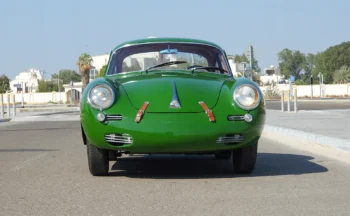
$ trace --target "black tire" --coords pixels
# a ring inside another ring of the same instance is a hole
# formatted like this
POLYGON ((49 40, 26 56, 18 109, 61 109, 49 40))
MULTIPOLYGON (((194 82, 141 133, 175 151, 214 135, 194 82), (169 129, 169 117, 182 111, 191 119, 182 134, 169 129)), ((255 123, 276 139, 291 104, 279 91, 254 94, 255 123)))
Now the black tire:
POLYGON ((232 155, 233 167, 236 173, 246 174, 250 174, 254 170, 256 162, 258 146, 258 142, 255 141, 255 142, 250 145, 246 147, 233 150, 232 155))
POLYGON ((215 153, 215 158, 221 160, 226 160, 230 159, 232 154, 231 151, 222 151, 224 152, 215 153))
POLYGON ((100 149, 96 147, 93 145, 88 141, 87 144, 87 148, 88 162, 90 173, 94 176, 103 176, 108 175, 109 167, 109 159, 108 150, 100 149))

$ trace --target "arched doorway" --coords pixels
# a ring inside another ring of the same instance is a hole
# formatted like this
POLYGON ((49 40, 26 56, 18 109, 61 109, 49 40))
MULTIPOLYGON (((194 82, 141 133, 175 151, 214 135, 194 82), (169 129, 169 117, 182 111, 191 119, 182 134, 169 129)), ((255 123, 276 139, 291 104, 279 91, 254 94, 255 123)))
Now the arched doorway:
POLYGON ((79 104, 80 100, 81 94, 78 90, 74 89, 70 89, 72 90, 68 90, 66 94, 67 100, 67 102, 69 105, 71 100, 72 102, 72 104, 77 105, 75 104, 79 104))

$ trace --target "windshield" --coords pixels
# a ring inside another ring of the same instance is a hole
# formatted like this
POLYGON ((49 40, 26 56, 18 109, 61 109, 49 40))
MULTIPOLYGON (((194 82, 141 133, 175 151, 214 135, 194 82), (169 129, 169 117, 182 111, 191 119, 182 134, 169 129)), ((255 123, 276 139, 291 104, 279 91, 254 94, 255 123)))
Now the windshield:
POLYGON ((109 75, 134 71, 155 70, 190 70, 195 67, 211 67, 213 68, 200 69, 195 71, 202 71, 218 73, 230 74, 230 70, 224 54, 220 49, 210 46, 202 44, 180 43, 150 43, 148 44, 134 45, 118 49, 112 56, 107 74, 109 75), (161 64, 176 61, 183 61, 186 63, 166 64, 163 66, 156 66, 161 64))

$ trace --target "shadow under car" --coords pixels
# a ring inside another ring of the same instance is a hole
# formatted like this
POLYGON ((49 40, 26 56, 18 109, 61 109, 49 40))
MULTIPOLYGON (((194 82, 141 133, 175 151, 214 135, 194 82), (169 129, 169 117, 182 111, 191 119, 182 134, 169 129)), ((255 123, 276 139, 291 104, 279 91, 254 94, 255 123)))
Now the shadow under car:
MULTIPOLYGON (((221 160, 217 159, 213 156, 207 156, 167 155, 141 155, 139 156, 131 156, 118 158, 116 163, 114 163, 108 176, 123 176, 133 178, 173 179, 187 179, 210 178, 244 177, 244 175, 233 174, 232 159, 226 160, 221 160)), ((328 169, 311 161, 314 158, 310 156, 291 154, 265 153, 258 153, 258 156, 255 169, 249 176, 253 177, 266 176, 297 175, 327 172, 328 169)))

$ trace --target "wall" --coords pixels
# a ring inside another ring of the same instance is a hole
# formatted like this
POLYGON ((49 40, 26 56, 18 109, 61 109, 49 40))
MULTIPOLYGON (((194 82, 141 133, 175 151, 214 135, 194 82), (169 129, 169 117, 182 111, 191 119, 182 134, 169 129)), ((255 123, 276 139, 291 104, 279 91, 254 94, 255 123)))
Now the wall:
MULTIPOLYGON (((350 96, 350 83, 346 84, 327 84, 321 85, 321 91, 323 91, 323 95, 324 97, 337 96, 350 96)), ((294 85, 293 87, 297 88, 297 93, 298 97, 311 97, 311 85, 294 85)), ((313 85, 313 97, 320 97, 320 85, 313 85)), ((288 90, 289 86, 288 84, 279 84, 275 86, 281 91, 282 90, 288 90)), ((260 87, 262 91, 266 91, 266 87, 260 87)))
MULTIPOLYGON (((24 102, 27 104, 46 104, 51 101, 51 102, 55 102, 58 103, 61 99, 64 104, 67 100, 66 93, 64 92, 59 93, 57 92, 48 92, 46 93, 24 93, 23 96, 24 102)), ((21 103, 22 101, 22 94, 18 93, 20 94, 3 94, 4 102, 5 103, 7 103, 7 96, 10 95, 15 95, 15 99, 16 103, 21 103)))
MULTIPOLYGON (((63 92, 59 93, 58 92, 36 93, 24 93, 24 102, 28 104, 47 104, 49 101, 54 102, 59 102, 60 98, 64 104, 67 102, 67 94, 68 96, 68 102, 70 98, 70 89, 67 89, 67 92, 63 92), (61 94, 61 98, 60 97, 61 94)), ((331 84, 323 85, 322 89, 324 90, 324 97, 335 96, 346 96, 346 95, 350 96, 350 83, 348 84, 331 84)), ((311 97, 311 85, 294 85, 297 89, 298 97, 311 97)), ((320 97, 320 85, 313 85, 313 97, 320 97)), ((288 90, 288 84, 280 84, 276 86, 280 90, 288 90)), ((23 95, 19 94, 14 94, 16 98, 16 102, 20 104, 23 95)), ((3 94, 4 103, 7 103, 7 94, 3 94)), ((260 87, 263 92, 266 90, 266 87, 260 87)), ((77 99, 79 101, 79 94, 77 99)), ((77 90, 80 91, 79 87, 77 90)))

